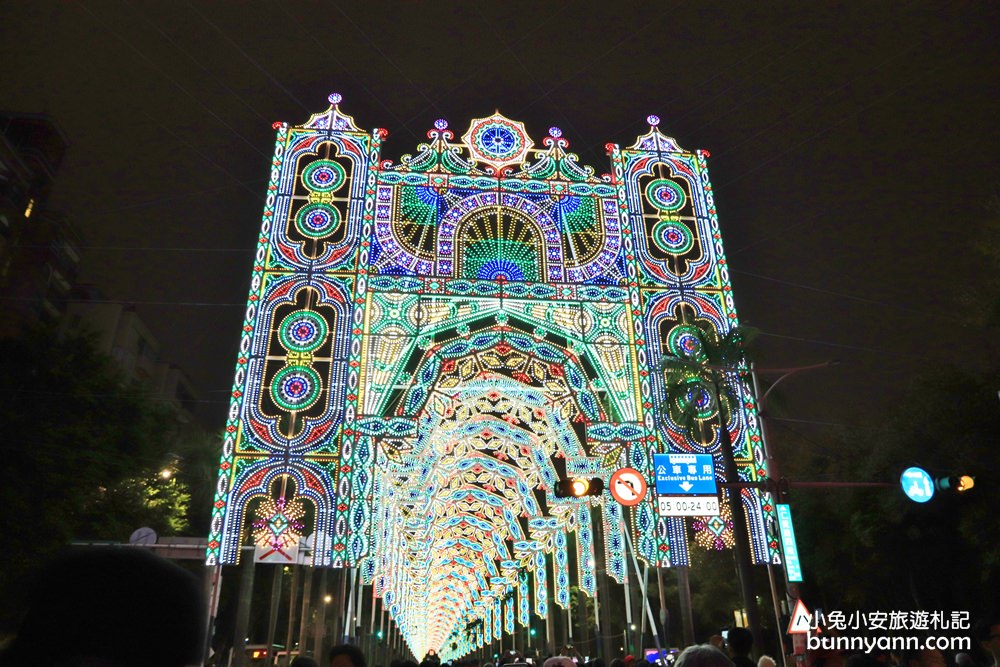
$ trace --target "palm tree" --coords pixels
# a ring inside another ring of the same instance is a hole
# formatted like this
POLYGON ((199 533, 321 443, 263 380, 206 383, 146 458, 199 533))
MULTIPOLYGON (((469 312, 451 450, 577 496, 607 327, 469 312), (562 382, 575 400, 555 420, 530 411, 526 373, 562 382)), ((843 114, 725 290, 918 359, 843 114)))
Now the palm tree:
MULTIPOLYGON (((668 334, 668 346, 673 354, 662 358, 661 365, 666 388, 665 413, 693 440, 708 446, 718 440, 727 485, 740 483, 727 426, 740 406, 739 389, 742 375, 748 372, 743 364, 746 357, 745 344, 754 332, 737 326, 722 334, 709 323, 680 323, 668 334)), ((753 588, 747 524, 739 486, 727 486, 726 495, 732 516, 736 565, 744 606, 757 650, 762 646, 759 615, 753 588)))

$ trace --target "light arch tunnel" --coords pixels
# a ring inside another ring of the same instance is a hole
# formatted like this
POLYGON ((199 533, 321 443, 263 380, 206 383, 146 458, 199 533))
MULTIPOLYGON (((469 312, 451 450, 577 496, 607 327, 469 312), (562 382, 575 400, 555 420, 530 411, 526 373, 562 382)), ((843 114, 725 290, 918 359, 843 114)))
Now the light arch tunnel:
MULTIPOLYGON (((753 399, 743 382, 733 380, 742 404, 725 427, 695 440, 658 407, 666 391, 658 360, 676 344, 678 327, 695 320, 722 332, 736 323, 703 155, 684 152, 654 127, 630 149, 610 148, 614 174, 599 178, 567 157, 566 142, 551 131, 544 150, 525 150, 511 168, 475 144, 477 124, 507 131, 518 124, 501 117, 474 120, 464 144, 449 144, 451 132, 436 126, 418 155, 396 165, 377 159, 383 132, 363 133, 335 105, 300 127, 279 126, 271 182, 251 284, 209 542, 208 563, 235 563, 242 544, 252 539, 267 552, 292 553, 309 537, 308 562, 316 566, 356 567, 387 607, 415 655, 432 648, 460 654, 568 603, 571 584, 594 596, 598 558, 619 582, 625 574, 625 531, 629 531, 641 560, 663 566, 687 563, 688 537, 717 545, 726 523, 658 517, 651 501, 627 513, 607 495, 593 499, 558 499, 553 492, 556 479, 566 475, 601 476, 627 464, 651 475, 654 452, 713 452, 722 478, 721 446, 732 446, 741 478, 754 481, 764 474, 753 399)), ((754 558, 760 563, 779 559, 768 495, 750 489, 743 494, 754 558)))

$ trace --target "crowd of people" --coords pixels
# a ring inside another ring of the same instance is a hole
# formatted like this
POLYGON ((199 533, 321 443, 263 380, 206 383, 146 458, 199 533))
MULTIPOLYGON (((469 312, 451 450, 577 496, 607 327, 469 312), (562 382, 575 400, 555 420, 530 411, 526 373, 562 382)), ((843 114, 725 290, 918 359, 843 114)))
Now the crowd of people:
MULTIPOLYGON (((665 652, 662 659, 649 660, 630 656, 613 659, 606 663, 602 658, 583 661, 570 646, 561 655, 549 656, 542 660, 527 657, 515 650, 508 651, 494 662, 485 662, 469 657, 443 664, 432 651, 420 663, 410 660, 394 660, 387 667, 523 667, 530 664, 539 667, 779 667, 779 661, 767 655, 762 655, 756 660, 752 659, 753 637, 749 630, 737 627, 729 630, 725 639, 720 635, 711 636, 706 643, 690 646, 678 654, 665 652)), ((848 655, 806 651, 801 657, 789 657, 789 664, 796 664, 800 667, 1000 667, 1000 620, 983 622, 976 628, 975 637, 978 656, 965 652, 946 655, 938 649, 917 649, 900 652, 861 652, 848 655)), ((361 650, 354 646, 342 645, 331 649, 328 667, 384 667, 380 665, 369 666, 361 650)), ((292 661, 292 667, 321 667, 313 658, 302 657, 292 661)))
MULTIPOLYGON (((568 645, 559 655, 550 655, 543 659, 529 658, 515 650, 510 650, 494 662, 483 662, 470 657, 441 665, 435 654, 429 654, 419 665, 413 661, 394 661, 387 667, 523 667, 528 664, 537 667, 780 667, 781 661, 765 654, 753 660, 753 634, 747 628, 733 627, 725 635, 713 635, 703 644, 697 644, 680 651, 663 651, 660 658, 653 656, 651 660, 629 656, 608 661, 598 658, 583 660, 574 648, 568 645)), ((974 630, 972 651, 947 654, 936 648, 909 649, 898 653, 890 651, 859 652, 807 651, 799 656, 788 656, 786 664, 801 667, 1000 667, 1000 619, 988 619, 978 624, 974 630)), ((330 663, 330 667, 369 667, 357 647, 349 647, 356 659, 353 663, 330 663)), ((334 648, 334 654, 345 651, 348 647, 334 648)))
MULTIPOLYGON (((144 550, 107 548, 70 552, 43 571, 16 637, 0 650, 0 667, 189 667, 201 665, 205 649, 205 607, 200 583, 193 574, 144 550)), ((360 647, 347 644, 335 646, 324 656, 296 656, 289 667, 779 667, 781 662, 765 655, 753 660, 753 635, 746 628, 730 628, 726 637, 714 634, 706 643, 688 647, 681 652, 666 652, 651 662, 643 658, 585 659, 571 646, 543 658, 526 656, 515 650, 509 650, 492 663, 470 657, 443 663, 433 650, 419 662, 404 659, 392 660, 389 665, 370 665, 360 647)), ((812 651, 788 659, 799 667, 1000 667, 1000 618, 982 622, 976 626, 972 653, 963 652, 947 655, 935 648, 893 653, 888 651, 855 653, 812 651)))

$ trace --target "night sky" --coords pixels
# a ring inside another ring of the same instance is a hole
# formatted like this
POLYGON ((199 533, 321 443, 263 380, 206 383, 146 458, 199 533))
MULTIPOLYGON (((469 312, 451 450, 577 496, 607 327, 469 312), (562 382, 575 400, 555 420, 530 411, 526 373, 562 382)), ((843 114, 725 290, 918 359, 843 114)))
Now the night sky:
POLYGON ((200 418, 210 429, 222 430, 274 141, 273 120, 299 124, 326 107, 329 92, 343 93, 341 108, 365 128, 386 127, 385 158, 413 152, 436 118, 446 118, 460 136, 473 118, 499 111, 526 124, 537 143, 551 125, 559 126, 582 162, 609 172, 604 143, 632 144, 651 112, 663 118, 659 128, 689 150, 706 149, 741 321, 762 329, 756 363, 771 368, 841 359, 842 365, 788 380, 790 401, 771 433, 788 447, 830 435, 839 423, 870 429, 920 369, 954 361, 974 370, 996 362, 996 345, 970 319, 987 266, 974 250, 991 201, 1000 195, 1000 3, 651 3, 640 5, 547 2, 367 3, 126 2, 85 0, 7 4, 0 29, 0 109, 50 113, 72 142, 51 203, 71 215, 85 237, 81 281, 100 285, 111 299, 133 302, 162 346, 162 358, 186 369, 201 395, 200 418))

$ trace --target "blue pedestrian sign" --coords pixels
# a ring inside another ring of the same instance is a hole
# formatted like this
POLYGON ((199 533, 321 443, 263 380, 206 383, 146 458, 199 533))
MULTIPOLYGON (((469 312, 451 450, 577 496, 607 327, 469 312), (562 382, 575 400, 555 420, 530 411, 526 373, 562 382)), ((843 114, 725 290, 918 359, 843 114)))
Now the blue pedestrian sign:
POLYGON ((654 454, 655 487, 657 495, 682 496, 717 496, 718 493, 712 454, 654 454))
POLYGON ((903 472, 900 479, 902 489, 906 496, 913 501, 919 503, 924 503, 930 501, 934 494, 934 481, 928 472, 918 467, 910 467, 903 472))

